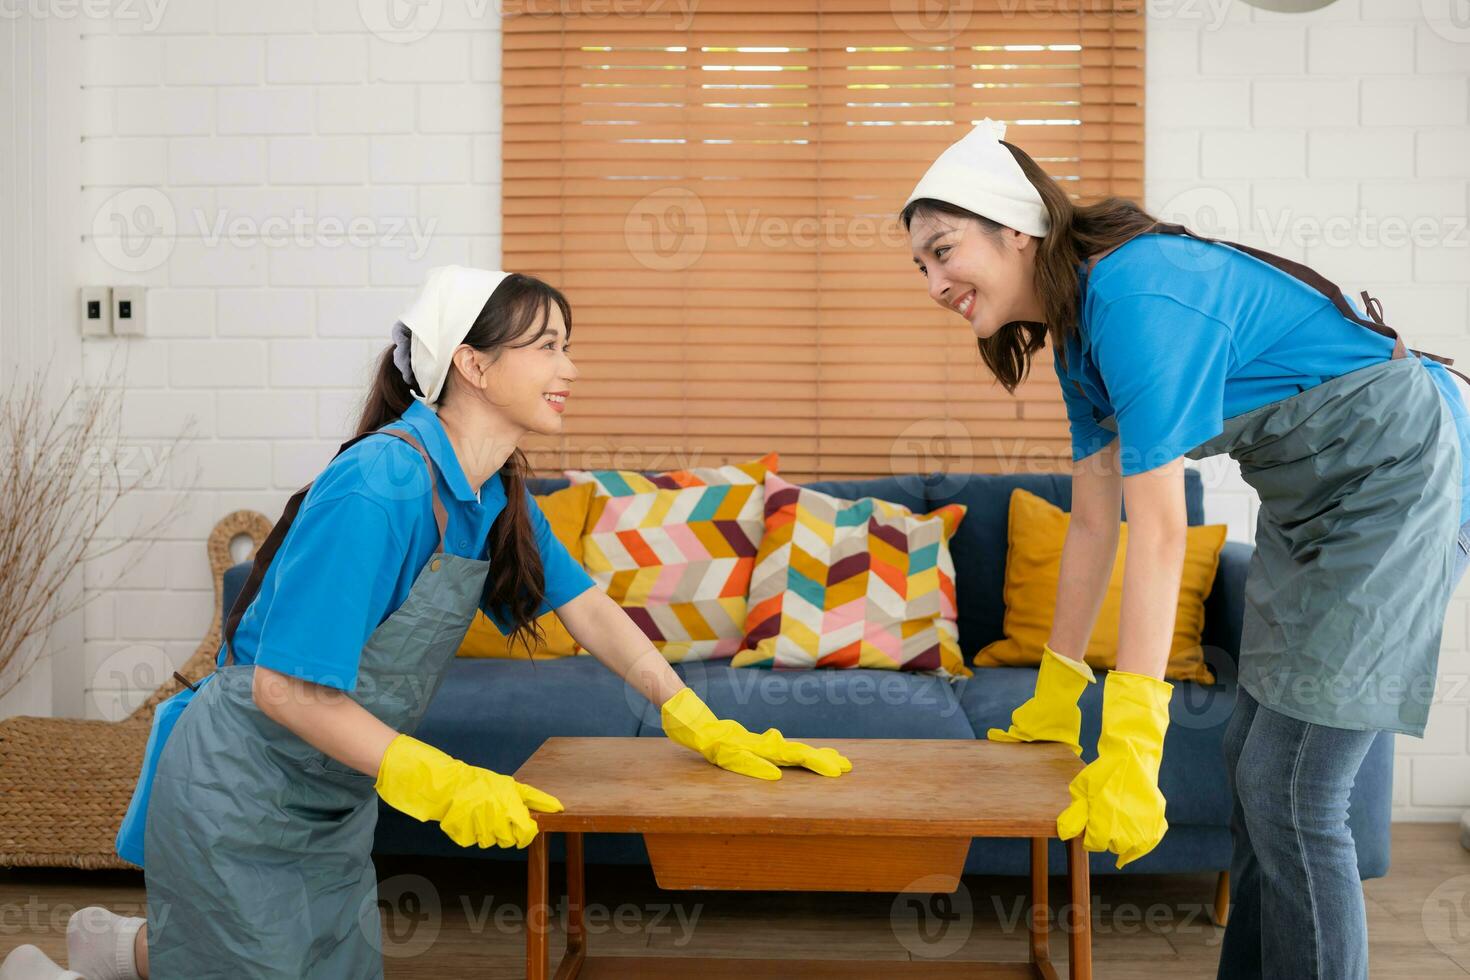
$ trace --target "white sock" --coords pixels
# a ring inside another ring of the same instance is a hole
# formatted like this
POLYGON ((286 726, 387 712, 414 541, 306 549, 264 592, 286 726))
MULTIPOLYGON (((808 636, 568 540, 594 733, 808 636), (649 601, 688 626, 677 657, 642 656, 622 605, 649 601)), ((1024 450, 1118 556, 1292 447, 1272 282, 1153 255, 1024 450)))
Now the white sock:
POLYGON ((33 945, 25 944, 15 948, 0 965, 0 980, 84 980, 80 974, 63 969, 52 961, 43 951, 33 945))
POLYGON ((69 966, 88 980, 142 980, 135 964, 134 947, 136 935, 147 919, 142 917, 121 917, 100 906, 90 906, 73 913, 67 924, 67 939, 69 966))

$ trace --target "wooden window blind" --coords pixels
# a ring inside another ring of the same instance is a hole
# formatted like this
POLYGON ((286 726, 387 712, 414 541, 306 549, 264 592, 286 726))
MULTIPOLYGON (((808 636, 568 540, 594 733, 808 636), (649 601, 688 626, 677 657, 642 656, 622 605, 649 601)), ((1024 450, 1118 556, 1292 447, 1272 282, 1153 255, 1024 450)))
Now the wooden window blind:
POLYGON ((896 217, 908 193, 934 157, 986 115, 1008 123, 1007 140, 1022 146, 1081 202, 1112 194, 1142 199, 1144 20, 1137 0, 977 0, 936 16, 929 0, 606 0, 523 0, 504 8, 503 267, 543 277, 567 293, 574 315, 572 354, 580 370, 561 437, 533 442, 532 461, 542 471, 571 466, 663 469, 737 461, 779 451, 782 473, 796 480, 915 473, 1065 469, 1071 457, 1065 415, 1048 354, 1039 354, 1027 383, 1010 397, 984 368, 966 322, 933 304, 896 217))

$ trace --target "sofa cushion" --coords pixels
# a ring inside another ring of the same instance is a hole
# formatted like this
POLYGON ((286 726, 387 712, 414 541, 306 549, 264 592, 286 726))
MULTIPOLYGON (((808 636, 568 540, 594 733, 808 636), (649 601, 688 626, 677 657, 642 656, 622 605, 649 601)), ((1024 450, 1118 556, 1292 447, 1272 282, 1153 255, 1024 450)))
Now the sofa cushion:
POLYGON ((564 473, 573 484, 592 483, 596 488, 597 495, 616 498, 636 496, 658 490, 675 490, 702 487, 753 485, 761 488, 766 473, 779 471, 779 457, 778 453, 768 453, 760 458, 741 463, 662 472, 609 469, 569 469, 564 473))
MULTIPOLYGON (((924 512, 930 509, 925 491, 925 476, 906 476, 813 481, 800 485, 844 499, 856 499, 869 496, 900 504, 916 512, 924 512)), ((570 480, 564 476, 543 475, 528 480, 527 485, 533 494, 546 494, 570 486, 570 480)))
MULTIPOLYGON (((1069 512, 1071 505, 1071 476, 1066 474, 946 474, 928 481, 930 492, 925 511, 956 502, 967 506, 966 517, 951 542, 959 610, 958 624, 961 652, 967 663, 972 663, 976 650, 1003 637, 1003 591, 1011 491, 1019 486, 1069 512)), ((1201 525, 1204 520, 1202 483, 1198 470, 1185 468, 1185 499, 1188 525, 1201 525)), ((1126 521, 1126 506, 1120 514, 1126 521)))
MULTIPOLYGON (((1012 491, 1005 575, 1004 638, 979 649, 974 659, 977 666, 1039 666, 1055 617, 1062 556, 1072 515, 1019 487, 1012 491)), ((1214 677, 1205 664, 1201 644, 1205 597, 1211 590, 1227 528, 1218 524, 1187 528, 1183 564, 1169 655, 1164 674, 1165 679, 1213 684, 1214 677)), ((1129 525, 1123 521, 1114 566, 1085 651, 1085 662, 1096 670, 1116 668, 1129 525)))
MULTIPOLYGON (((1222 753, 1223 732, 1235 702, 1234 671, 1226 669, 1220 682, 1209 686, 1188 682, 1175 682, 1160 772, 1160 789, 1167 801, 1166 818, 1171 824, 1219 824, 1227 821, 1231 806, 1222 753)), ((955 681, 959 701, 978 739, 984 738, 991 727, 1008 728, 1013 710, 1031 696, 1035 688, 1037 669, 1029 667, 978 667, 973 678, 955 681)), ((1084 763, 1096 758, 1106 672, 1101 672, 1098 683, 1088 685, 1079 703, 1082 713, 1080 737, 1084 763)))
POLYGON ((969 674, 958 653, 953 567, 948 542, 965 513, 959 504, 921 515, 880 498, 842 499, 766 474, 763 535, 750 585, 742 648, 730 666, 785 669, 866 667, 931 672, 943 677, 969 674))
POLYGON ((778 463, 775 453, 746 463, 647 476, 632 470, 567 471, 574 484, 591 483, 598 489, 588 508, 582 541, 583 563, 598 587, 618 604, 668 661, 728 660, 741 646, 752 572, 765 530, 765 481, 778 463))
MULTIPOLYGON (((867 668, 836 670, 821 669, 792 671, 733 668, 721 663, 696 662, 673 665, 675 670, 720 719, 735 719, 756 734, 774 726, 787 738, 804 741, 823 738, 974 738, 974 731, 965 716, 951 682, 936 676, 867 668)), ((664 736, 659 708, 645 701, 640 736, 664 736)))

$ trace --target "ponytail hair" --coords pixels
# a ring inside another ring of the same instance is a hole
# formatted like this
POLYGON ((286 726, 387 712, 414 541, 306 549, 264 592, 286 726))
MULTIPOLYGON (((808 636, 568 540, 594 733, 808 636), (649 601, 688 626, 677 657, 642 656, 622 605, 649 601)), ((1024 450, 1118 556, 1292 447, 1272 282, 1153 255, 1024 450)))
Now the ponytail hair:
MULTIPOLYGON (((533 474, 525 454, 517 447, 498 471, 506 494, 506 504, 489 531, 486 550, 491 560, 482 595, 483 608, 501 610, 512 624, 508 645, 523 644, 534 665, 533 647, 545 637, 534 616, 545 596, 544 572, 528 507, 526 484, 533 474)), ((535 277, 511 272, 496 288, 461 342, 496 357, 503 348, 533 346, 548 330, 552 303, 560 310, 569 340, 573 321, 569 304, 561 292, 535 277), (527 341, 513 343, 538 323, 540 328, 527 341)), ((389 344, 378 358, 375 374, 357 423, 355 435, 372 432, 401 417, 414 400, 414 390, 421 391, 415 378, 412 389, 394 362, 394 344, 389 344)), ((455 387, 453 367, 435 405, 445 405, 455 387)))
MULTIPOLYGON (((1046 345, 1048 336, 1064 368, 1067 342, 1078 333, 1078 266, 1088 257, 1119 244, 1153 225, 1158 220, 1130 199, 1111 197, 1083 206, 1074 205, 1066 191, 1021 148, 1002 140, 1039 194, 1051 221, 1048 235, 1039 238, 1034 271, 1034 285, 1046 318, 1045 322, 1014 321, 1004 325, 991 336, 977 340, 981 359, 1008 393, 1013 393, 1029 372, 1032 356, 1046 345)), ((940 215, 977 221, 983 232, 995 239, 1004 225, 963 208, 930 197, 910 201, 899 217, 906 231, 915 217, 940 215)))

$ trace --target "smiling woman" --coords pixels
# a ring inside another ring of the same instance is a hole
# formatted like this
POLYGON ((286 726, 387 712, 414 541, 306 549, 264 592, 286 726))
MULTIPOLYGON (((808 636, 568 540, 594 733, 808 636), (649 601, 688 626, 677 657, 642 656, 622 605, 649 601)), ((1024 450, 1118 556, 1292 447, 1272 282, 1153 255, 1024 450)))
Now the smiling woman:
POLYGON ((475 412, 460 400, 445 400, 436 414, 475 494, 497 472, 505 483, 506 507, 491 529, 490 552, 508 559, 494 564, 485 585, 485 605, 507 611, 510 639, 535 643, 535 610, 545 595, 538 552, 524 490, 530 467, 517 442, 526 434, 555 435, 562 431, 564 402, 578 374, 569 354, 572 319, 570 306, 562 293, 542 280, 526 275, 449 266, 436 270, 418 299, 393 328, 394 346, 384 351, 355 432, 365 436, 398 418, 420 397, 435 402, 452 372, 468 379, 466 388, 491 404, 496 412, 475 412), (467 333, 446 353, 427 326, 441 318, 453 322, 474 319, 467 333), (470 296, 466 309, 452 310, 454 303, 470 296))
POLYGON ((1071 784, 1071 803, 1057 818, 1057 836, 1118 854, 1117 867, 1148 856, 1169 829, 1158 778, 1174 686, 1163 680, 1183 566, 1182 461, 1228 452, 1262 502, 1246 592, 1235 707, 1221 746, 1232 796, 1232 909, 1221 952, 1219 977, 1292 976, 1367 977, 1367 932, 1354 843, 1346 821, 1349 789, 1378 730, 1424 737, 1447 605, 1466 564, 1455 559, 1470 525, 1470 415, 1442 359, 1409 349, 1365 290, 1361 308, 1316 270, 1252 247, 1200 237, 1180 225, 1158 222, 1131 201, 1113 198, 1079 206, 1023 150, 1003 141, 1004 126, 986 119, 940 154, 904 204, 901 217, 931 299, 965 318, 987 366, 1010 393, 1026 377, 1032 356, 1050 341, 1072 438, 1072 502, 1051 626, 1033 696, 1015 709, 1009 729, 987 732, 992 741, 1078 741, 1079 699, 1094 679, 1082 663, 1119 547, 1120 504, 1126 504, 1129 526, 1115 669, 1106 674, 1097 756, 1071 784))
MULTIPOLYGON (((69 963, 88 980, 137 980, 149 977, 382 977, 384 964, 371 851, 379 802, 420 821, 433 821, 459 847, 528 847, 539 829, 532 811, 559 812, 563 801, 507 775, 457 759, 413 735, 477 612, 513 639, 539 639, 538 618, 554 612, 572 638, 658 711, 667 738, 729 772, 772 781, 797 765, 834 779, 852 768, 842 755, 716 717, 624 610, 598 587, 558 538, 525 484, 529 470, 520 441, 531 435, 556 435, 577 370, 570 360, 571 308, 559 290, 529 275, 445 265, 431 270, 419 297, 401 316, 379 361, 356 431, 314 480, 287 500, 224 624, 215 671, 160 706, 116 849, 146 871, 148 919, 117 917, 98 905, 79 910, 68 924, 69 963)), ((0 964, 0 978, 33 964, 0 964)))
MULTIPOLYGON (((469 765, 412 736, 477 609, 513 638, 535 641, 540 615, 569 609, 594 583, 557 540, 524 484, 530 470, 518 442, 527 435, 561 432, 560 405, 577 374, 567 354, 571 311, 560 291, 537 279, 515 273, 446 266, 433 269, 415 302, 401 315, 381 356, 355 433, 317 478, 287 503, 226 622, 217 670, 202 681, 138 783, 145 821, 119 837, 119 851, 146 868, 149 922, 135 924, 137 973, 201 977, 222 969, 283 976, 381 976, 376 916, 359 919, 376 888, 369 855, 379 800, 419 820, 433 820, 459 846, 527 847, 538 828, 529 811, 556 811, 562 802, 505 774, 469 765), (295 895, 287 909, 271 897, 295 895)), ((126 962, 123 952, 102 942, 103 958, 126 962)), ((93 968, 84 975, 109 980, 116 974, 93 968)))
POLYGON ((1005 126, 987 119, 971 134, 984 133, 985 139, 966 138, 949 147, 911 194, 899 218, 910 235, 914 261, 927 279, 931 298, 965 318, 977 338, 982 359, 1005 389, 1013 393, 1027 375, 1032 354, 1044 347, 1050 333, 1054 348, 1064 359, 1067 340, 1075 334, 1078 315, 1078 269, 1079 258, 1117 246, 1157 221, 1131 200, 1111 197, 1089 205, 1075 206, 1064 190, 1023 150, 1001 140, 1005 126), (987 182, 974 179, 976 172, 992 177, 987 182))

